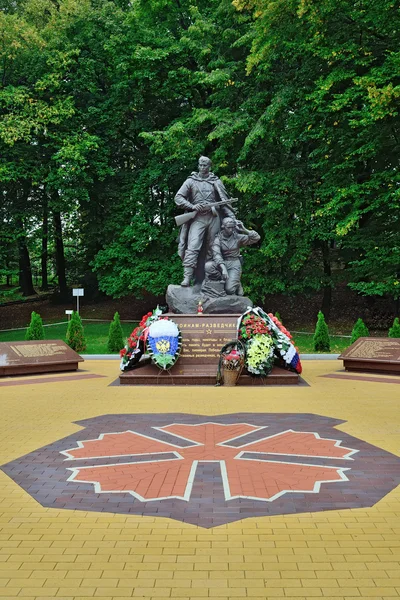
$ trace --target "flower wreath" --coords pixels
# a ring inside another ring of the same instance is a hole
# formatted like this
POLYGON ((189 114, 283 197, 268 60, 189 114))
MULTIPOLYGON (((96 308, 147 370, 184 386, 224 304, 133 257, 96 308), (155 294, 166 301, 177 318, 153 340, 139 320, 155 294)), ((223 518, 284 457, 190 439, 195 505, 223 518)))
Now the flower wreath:
POLYGON ((249 372, 258 375, 263 375, 268 374, 271 370, 276 356, 279 360, 280 364, 285 368, 292 370, 300 374, 302 370, 298 349, 294 346, 293 339, 290 333, 272 313, 267 314, 261 308, 258 307, 247 310, 239 319, 238 324, 238 338, 246 342, 247 355, 246 366, 249 372), (264 362, 262 358, 264 355, 264 362))
POLYGON ((274 341, 275 348, 275 352, 283 367, 294 371, 300 374, 302 371, 302 367, 298 349, 294 344, 293 338, 291 334, 275 316, 271 313, 266 314, 261 308, 257 308, 257 311, 260 316, 265 319, 274 341))
POLYGON ((238 319, 238 339, 245 344, 246 352, 246 367, 248 371, 254 375, 265 376, 271 372, 274 364, 274 345, 270 330, 266 323, 264 318, 257 314, 256 309, 250 309, 238 319))
POLYGON ((154 311, 146 313, 142 318, 138 326, 134 329, 129 337, 125 346, 120 352, 121 359, 120 366, 121 371, 126 371, 134 368, 146 351, 156 365, 163 369, 173 366, 178 359, 181 347, 181 334, 179 329, 176 324, 167 317, 163 317, 161 309, 158 306, 154 311), (158 324, 155 330, 152 326, 158 324), (162 325, 162 323, 168 323, 168 325, 162 325))
POLYGON ((180 352, 182 340, 181 333, 176 323, 166 317, 163 317, 152 323, 149 327, 147 341, 147 351, 154 363, 161 369, 165 370, 172 367, 178 359, 180 352))

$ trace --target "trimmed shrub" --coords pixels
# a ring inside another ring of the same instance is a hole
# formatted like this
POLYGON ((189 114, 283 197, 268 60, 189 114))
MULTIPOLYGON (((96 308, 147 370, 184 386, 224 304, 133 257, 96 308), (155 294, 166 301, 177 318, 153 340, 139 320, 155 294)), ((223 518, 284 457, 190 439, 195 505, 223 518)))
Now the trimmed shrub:
POLYGON ((400 338, 400 324, 399 319, 397 316, 394 320, 393 325, 389 330, 388 335, 388 337, 395 338, 400 338))
POLYGON ((79 315, 76 311, 73 311, 71 318, 68 324, 67 332, 66 337, 66 342, 71 348, 77 352, 82 352, 86 350, 86 340, 84 336, 84 331, 81 319, 79 315))
POLYGON ((320 310, 319 312, 314 335, 313 339, 314 345, 314 350, 318 352, 330 352, 330 340, 328 327, 325 321, 324 315, 320 310))
POLYGON ((113 319, 110 324, 108 339, 107 347, 109 352, 119 352, 124 346, 123 332, 122 330, 119 313, 116 312, 113 319))
POLYGON ((368 337, 369 335, 369 331, 365 324, 361 318, 359 318, 356 322, 352 330, 351 339, 350 344, 352 344, 358 339, 361 337, 368 337))
POLYGON ((39 314, 34 311, 31 314, 31 319, 30 324, 26 331, 25 338, 27 340, 41 340, 45 339, 45 335, 42 320, 39 314))

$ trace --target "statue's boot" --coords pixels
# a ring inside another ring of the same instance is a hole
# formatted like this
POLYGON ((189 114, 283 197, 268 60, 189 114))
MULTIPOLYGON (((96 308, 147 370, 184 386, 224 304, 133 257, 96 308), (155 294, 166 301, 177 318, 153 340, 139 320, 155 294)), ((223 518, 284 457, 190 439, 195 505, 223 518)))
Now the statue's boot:
POLYGON ((239 287, 237 293, 238 296, 244 296, 244 292, 243 288, 241 284, 239 284, 239 287))
POLYGON ((194 268, 190 267, 184 267, 184 278, 181 283, 180 285, 183 287, 189 287, 194 273, 194 268))

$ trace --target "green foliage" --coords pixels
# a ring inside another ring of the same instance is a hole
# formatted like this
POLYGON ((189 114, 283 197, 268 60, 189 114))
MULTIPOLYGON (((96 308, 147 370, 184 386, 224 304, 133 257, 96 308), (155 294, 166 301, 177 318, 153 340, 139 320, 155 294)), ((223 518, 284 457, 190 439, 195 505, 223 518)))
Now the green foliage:
POLYGON ((107 347, 109 352, 119 352, 123 348, 124 344, 123 333, 121 325, 119 313, 117 311, 114 315, 113 321, 110 324, 108 340, 107 347))
POLYGON ((313 339, 314 345, 314 351, 319 352, 330 352, 330 338, 327 324, 326 324, 324 315, 320 310, 319 312, 314 335, 313 339))
POLYGON ((27 340, 41 340, 45 339, 45 334, 43 325, 42 320, 39 314, 34 311, 31 314, 31 319, 30 324, 26 331, 25 338, 27 340))
POLYGON ((399 319, 397 316, 394 320, 393 325, 389 330, 388 337, 395 338, 400 338, 400 324, 399 319))
MULTIPOLYGON (((400 222, 399 203, 400 119, 399 102, 400 34, 399 13, 393 0, 356 2, 305 0, 181 0, 169 3, 164 0, 58 0, 27 0, 5 3, 0 16, 3 44, 0 50, 0 180, 2 191, 0 206, 0 275, 5 278, 16 272, 22 254, 30 253, 36 271, 40 265, 42 237, 48 240, 50 257, 58 241, 50 224, 47 235, 44 220, 61 213, 69 283, 76 283, 95 272, 99 289, 117 298, 130 293, 164 293, 168 283, 180 281, 182 264, 176 254, 177 231, 174 226, 174 193, 195 165, 199 154, 209 154, 231 194, 239 197, 237 216, 263 236, 258 248, 244 248, 243 284, 247 295, 261 303, 266 294, 324 291, 324 304, 329 304, 330 293, 337 283, 344 282, 361 294, 400 297, 400 222)), ((50 274, 60 271, 48 258, 50 274)))
POLYGON ((369 331, 365 324, 361 318, 359 318, 356 322, 352 330, 350 344, 353 344, 358 338, 363 337, 368 337, 369 335, 369 331))
POLYGON ((68 324, 66 336, 66 342, 71 348, 77 352, 82 352, 86 350, 86 340, 84 335, 84 331, 81 319, 79 315, 76 311, 73 311, 71 318, 68 324))
POLYGON ((279 312, 275 312, 275 316, 281 323, 282 321, 282 320, 279 312))

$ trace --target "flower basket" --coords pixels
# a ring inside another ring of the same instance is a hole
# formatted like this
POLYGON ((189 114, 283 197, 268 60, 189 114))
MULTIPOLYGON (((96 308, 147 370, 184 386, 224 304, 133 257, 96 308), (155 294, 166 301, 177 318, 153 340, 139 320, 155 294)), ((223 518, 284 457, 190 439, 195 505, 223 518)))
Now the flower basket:
POLYGON ((239 340, 233 340, 224 345, 220 352, 220 356, 217 375, 217 385, 235 386, 242 372, 245 362, 246 352, 244 344, 239 340))
POLYGON ((231 370, 224 367, 222 375, 223 385, 228 386, 235 386, 240 375, 240 372, 237 370, 231 370))

